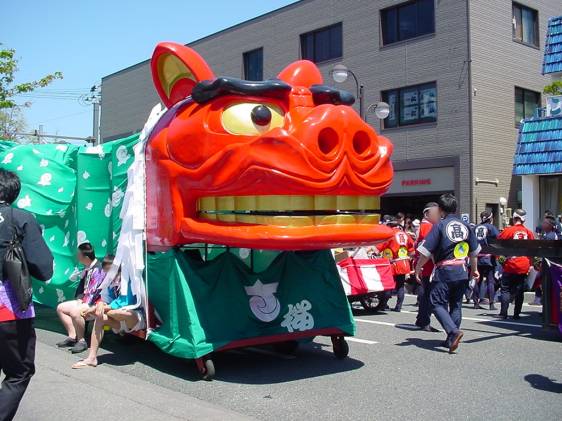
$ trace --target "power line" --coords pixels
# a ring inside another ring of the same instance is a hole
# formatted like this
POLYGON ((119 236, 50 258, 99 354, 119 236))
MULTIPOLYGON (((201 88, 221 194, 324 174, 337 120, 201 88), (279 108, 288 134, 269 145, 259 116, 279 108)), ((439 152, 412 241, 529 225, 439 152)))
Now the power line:
POLYGON ((40 123, 44 123, 52 121, 70 117, 80 115, 85 114, 90 112, 90 110, 83 110, 85 111, 75 112, 77 113, 68 114, 56 117, 41 121, 40 123))

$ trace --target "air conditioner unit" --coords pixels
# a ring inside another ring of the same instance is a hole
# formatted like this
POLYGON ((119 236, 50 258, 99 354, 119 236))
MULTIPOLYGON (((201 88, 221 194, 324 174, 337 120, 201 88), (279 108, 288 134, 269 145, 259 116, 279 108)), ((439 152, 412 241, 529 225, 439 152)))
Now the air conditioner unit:
POLYGON ((546 117, 551 117, 562 116, 562 95, 557 95, 559 96, 550 96, 546 98, 546 117))

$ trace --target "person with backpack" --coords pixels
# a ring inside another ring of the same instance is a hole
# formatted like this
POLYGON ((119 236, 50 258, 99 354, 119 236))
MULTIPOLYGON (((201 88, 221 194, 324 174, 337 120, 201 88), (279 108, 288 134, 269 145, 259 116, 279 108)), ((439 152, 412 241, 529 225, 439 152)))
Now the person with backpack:
POLYGON ((33 322, 35 314, 30 294, 31 290, 23 285, 30 282, 29 275, 41 281, 48 281, 53 276, 53 257, 42 236, 41 228, 31 213, 11 207, 21 191, 21 182, 15 173, 0 168, 0 319, 0 370, 5 376, 0 389, 0 421, 13 419, 31 378, 35 372, 35 350, 36 338, 33 322), (13 253, 16 248, 17 256, 23 258, 18 262, 14 260, 13 253), (20 268, 19 274, 15 274, 13 269, 15 262, 20 268))
MULTIPOLYGON (((472 296, 475 309, 482 309, 480 304, 485 292, 483 287, 486 283, 489 300, 489 310, 496 310, 494 305, 495 287, 494 273, 495 261, 495 257, 491 254, 481 252, 478 256, 478 262, 477 262, 479 277, 477 285, 474 287, 472 296)), ((489 208, 480 213, 481 223, 475 227, 475 231, 476 237, 481 247, 488 246, 489 240, 498 238, 499 233, 498 229, 493 225, 493 215, 489 208)))

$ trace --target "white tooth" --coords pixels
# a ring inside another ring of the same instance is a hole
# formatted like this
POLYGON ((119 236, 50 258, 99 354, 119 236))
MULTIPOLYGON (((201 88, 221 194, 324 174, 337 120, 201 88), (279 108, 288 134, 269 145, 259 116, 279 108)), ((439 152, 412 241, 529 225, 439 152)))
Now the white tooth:
POLYGON ((282 196, 270 195, 265 196, 257 196, 256 207, 257 210, 265 211, 269 210, 270 211, 276 211, 287 210, 288 206, 286 197, 282 196))
POLYGON ((293 195, 291 196, 287 196, 288 201, 290 210, 314 210, 314 200, 315 202, 314 196, 293 195))
POLYGON ((256 196, 238 196, 236 197, 235 198, 235 210, 240 211, 244 211, 246 210, 251 211, 256 210, 256 196))
POLYGON ((224 222, 236 222, 236 215, 232 214, 219 214, 217 215, 216 215, 218 220, 224 222))
POLYGON ((317 210, 336 210, 337 208, 337 200, 335 196, 323 195, 317 195, 315 196, 314 197, 314 209, 317 210))
POLYGON ((310 217, 299 217, 279 216, 269 217, 269 224, 279 226, 308 226, 313 225, 313 219, 310 217))
POLYGON ((337 209, 340 210, 356 210, 358 205, 358 200, 357 196, 344 196, 338 195, 337 198, 337 209))
POLYGON ((365 215, 357 216, 357 222, 360 224, 379 224, 380 220, 380 215, 378 214, 369 214, 365 215))
POLYGON ((216 197, 216 206, 217 210, 222 211, 233 211, 235 208, 235 198, 232 196, 224 196, 220 197, 216 197))
POLYGON ((358 196, 358 209, 363 210, 376 210, 380 209, 380 197, 376 196, 358 196))
POLYGON ((351 224, 356 223, 356 218, 352 215, 328 215, 330 216, 315 217, 315 225, 330 225, 347 224, 351 224))

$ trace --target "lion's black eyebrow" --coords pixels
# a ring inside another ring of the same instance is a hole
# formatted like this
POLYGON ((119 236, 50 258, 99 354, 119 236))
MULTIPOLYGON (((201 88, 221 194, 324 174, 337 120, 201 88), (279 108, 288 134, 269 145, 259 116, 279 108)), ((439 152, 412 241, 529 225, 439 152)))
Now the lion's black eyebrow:
POLYGON ((352 105, 355 101, 354 95, 347 91, 337 89, 333 87, 325 85, 312 85, 310 88, 313 98, 315 104, 318 105, 327 103, 337 105, 352 105))
POLYGON ((283 99, 287 97, 291 90, 291 86, 281 80, 273 79, 262 81, 250 81, 226 77, 220 77, 213 80, 207 80, 199 82, 193 89, 191 95, 193 100, 198 103, 205 103, 217 97, 225 95, 244 95, 251 96, 251 95, 283 99))

